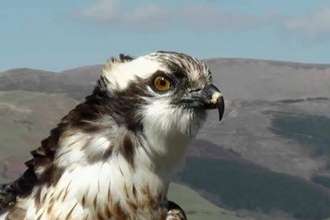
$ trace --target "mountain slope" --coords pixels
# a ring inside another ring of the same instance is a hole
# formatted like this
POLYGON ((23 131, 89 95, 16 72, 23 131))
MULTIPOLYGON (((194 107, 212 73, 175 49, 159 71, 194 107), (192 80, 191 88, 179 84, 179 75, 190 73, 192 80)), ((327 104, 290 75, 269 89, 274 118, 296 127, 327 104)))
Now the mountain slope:
POLYGON ((65 114, 78 103, 77 101, 61 94, 49 94, 36 92, 18 91, 8 91, 4 92, 0 92, 0 131, 1 149, 0 160, 13 156, 28 156, 30 151, 38 147, 41 140, 47 137, 51 128, 54 127, 65 114))
POLYGON ((283 174, 270 171, 262 167, 253 165, 244 165, 228 160, 214 159, 195 157, 190 157, 187 161, 185 169, 179 176, 181 181, 203 192, 211 198, 213 202, 223 207, 227 207, 235 210, 239 210, 243 209, 253 211, 260 211, 267 214, 279 210, 298 219, 322 219, 330 216, 330 191, 314 183, 288 175, 283 174))

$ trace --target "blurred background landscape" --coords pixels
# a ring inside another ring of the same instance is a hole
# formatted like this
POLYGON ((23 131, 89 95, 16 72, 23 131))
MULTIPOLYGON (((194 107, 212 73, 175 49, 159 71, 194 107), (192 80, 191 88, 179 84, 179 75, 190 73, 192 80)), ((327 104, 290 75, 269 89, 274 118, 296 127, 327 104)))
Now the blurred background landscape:
MULTIPOLYGON (((325 219, 330 216, 330 98, 330 65, 305 64, 264 60, 242 59, 219 59, 204 60, 212 70, 214 83, 219 87, 225 96, 226 108, 224 120, 219 123, 216 110, 209 112, 209 118, 191 146, 185 168, 177 177, 176 184, 172 185, 170 197, 182 205, 191 219, 325 219)), ((102 65, 93 65, 67 70, 59 73, 30 69, 13 69, 0 73, 0 138, 1 142, 0 165, 0 182, 11 181, 25 170, 23 162, 29 158, 29 152, 39 146, 40 141, 48 136, 49 130, 55 126, 63 116, 91 92, 101 72, 102 65)))
POLYGON ((186 53, 204 60, 212 71, 215 85, 220 88, 225 97, 226 109, 223 122, 219 122, 216 111, 211 111, 207 121, 192 144, 183 171, 179 173, 171 187, 169 197, 181 205, 192 220, 212 219, 232 220, 330 220, 330 0, 315 1, 305 0, 296 1, 278 0, 186 0, 130 1, 126 0, 46 1, 0 0, 0 184, 12 180, 25 170, 23 162, 31 157, 29 152, 38 147, 40 142, 68 111, 90 94, 101 72, 102 65, 108 57, 124 53, 134 56, 142 55, 158 50, 172 50, 186 53))

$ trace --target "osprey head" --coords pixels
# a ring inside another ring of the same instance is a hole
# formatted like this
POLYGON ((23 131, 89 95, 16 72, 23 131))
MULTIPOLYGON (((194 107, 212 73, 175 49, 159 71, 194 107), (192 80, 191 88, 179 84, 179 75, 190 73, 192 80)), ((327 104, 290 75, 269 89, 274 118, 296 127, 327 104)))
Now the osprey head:
POLYGON ((125 116, 129 116, 129 124, 141 124, 142 126, 148 123, 152 124, 153 129, 160 129, 165 132, 177 132, 188 135, 190 137, 194 136, 203 121, 204 121, 207 109, 211 109, 218 108, 220 120, 221 120, 224 112, 224 102, 221 92, 211 82, 211 72, 205 64, 197 59, 182 53, 159 51, 145 56, 142 56, 134 59, 130 57, 121 55, 119 59, 110 59, 104 67, 102 76, 103 82, 109 96, 116 96, 122 100, 121 105, 121 110, 125 116))

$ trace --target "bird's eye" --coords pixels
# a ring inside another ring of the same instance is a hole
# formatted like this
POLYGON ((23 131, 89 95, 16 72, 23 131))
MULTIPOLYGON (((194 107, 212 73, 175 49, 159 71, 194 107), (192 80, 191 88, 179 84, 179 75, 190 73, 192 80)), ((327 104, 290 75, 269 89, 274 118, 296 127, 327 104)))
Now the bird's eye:
POLYGON ((156 76, 153 82, 153 85, 156 90, 160 92, 164 92, 170 89, 172 85, 171 81, 168 77, 164 76, 156 76))

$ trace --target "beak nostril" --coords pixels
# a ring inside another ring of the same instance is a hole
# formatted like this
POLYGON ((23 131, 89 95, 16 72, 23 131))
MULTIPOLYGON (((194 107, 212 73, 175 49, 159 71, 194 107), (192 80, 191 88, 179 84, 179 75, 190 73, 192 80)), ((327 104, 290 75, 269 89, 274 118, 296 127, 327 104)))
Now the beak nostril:
POLYGON ((201 88, 193 88, 189 91, 192 92, 198 92, 202 90, 201 88))
POLYGON ((217 104, 218 100, 218 99, 222 97, 222 94, 220 92, 216 92, 213 94, 212 95, 210 102, 213 104, 217 104))

